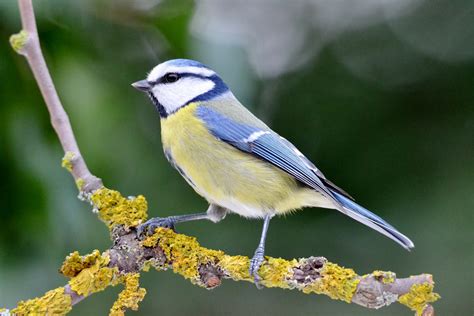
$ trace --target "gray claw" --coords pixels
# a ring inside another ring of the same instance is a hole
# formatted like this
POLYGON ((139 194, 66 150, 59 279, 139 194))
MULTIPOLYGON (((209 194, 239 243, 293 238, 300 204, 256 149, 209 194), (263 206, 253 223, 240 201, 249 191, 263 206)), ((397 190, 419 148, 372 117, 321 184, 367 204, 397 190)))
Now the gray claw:
POLYGON ((250 275, 254 277, 254 282, 256 286, 259 290, 263 288, 260 284, 261 279, 258 273, 259 268, 260 268, 264 261, 264 249, 259 247, 256 250, 253 257, 250 261, 250 267, 249 271, 250 275))
POLYGON ((141 238, 145 237, 147 235, 152 235, 155 231, 157 228, 162 227, 169 228, 174 230, 174 223, 173 219, 168 217, 163 218, 155 217, 157 218, 152 218, 144 223, 138 226, 137 231, 137 235, 141 238))

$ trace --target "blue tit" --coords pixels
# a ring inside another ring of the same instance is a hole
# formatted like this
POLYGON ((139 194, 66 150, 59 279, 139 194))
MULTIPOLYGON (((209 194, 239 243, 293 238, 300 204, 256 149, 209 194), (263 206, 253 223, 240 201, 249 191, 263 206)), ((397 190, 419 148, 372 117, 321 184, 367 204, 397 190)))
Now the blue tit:
POLYGON ((162 144, 166 158, 196 192, 211 204, 205 213, 151 219, 139 228, 140 232, 150 232, 160 226, 174 227, 175 223, 204 219, 219 223, 228 213, 235 213, 247 218, 263 218, 263 229, 259 243, 250 264, 250 273, 259 284, 258 269, 264 261, 265 241, 270 219, 276 215, 282 215, 306 207, 318 207, 336 210, 375 230, 393 240, 408 250, 414 247, 413 242, 381 218, 359 205, 344 191, 326 178, 321 171, 290 142, 276 133, 241 104, 216 72, 196 61, 184 59, 174 59, 155 66, 145 79, 131 84, 137 89, 147 93, 160 115, 162 144))

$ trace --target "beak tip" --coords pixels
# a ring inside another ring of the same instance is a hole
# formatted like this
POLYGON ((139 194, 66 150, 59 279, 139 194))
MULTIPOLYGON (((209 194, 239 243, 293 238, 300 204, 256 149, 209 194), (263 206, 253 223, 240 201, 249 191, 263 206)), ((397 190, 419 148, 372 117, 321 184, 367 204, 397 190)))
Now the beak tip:
POLYGON ((151 87, 149 83, 145 80, 141 80, 136 82, 135 82, 131 84, 131 86, 138 90, 145 92, 149 91, 149 90, 151 87))

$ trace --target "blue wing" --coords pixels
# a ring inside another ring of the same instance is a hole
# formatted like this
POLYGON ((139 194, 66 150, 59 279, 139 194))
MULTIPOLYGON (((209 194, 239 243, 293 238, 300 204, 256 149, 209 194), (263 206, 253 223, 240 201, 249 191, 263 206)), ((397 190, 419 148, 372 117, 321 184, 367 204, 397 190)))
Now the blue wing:
POLYGON ((414 247, 412 241, 378 216, 352 201, 351 197, 341 189, 325 178, 323 174, 294 146, 288 141, 267 128, 256 127, 237 122, 205 106, 200 106, 197 110, 198 117, 203 120, 211 133, 217 138, 245 152, 249 153, 274 165, 291 175, 301 182, 316 190, 333 201, 335 206, 339 211, 379 232, 395 241, 408 250, 414 247))
POLYGON ((203 120, 212 134, 219 139, 228 143, 241 150, 252 154, 278 167, 294 177, 301 182, 331 198, 337 203, 332 193, 325 185, 317 175, 318 169, 307 159, 290 143, 285 139, 268 129, 266 130, 236 122, 205 106, 200 106, 197 110, 198 117, 203 120))

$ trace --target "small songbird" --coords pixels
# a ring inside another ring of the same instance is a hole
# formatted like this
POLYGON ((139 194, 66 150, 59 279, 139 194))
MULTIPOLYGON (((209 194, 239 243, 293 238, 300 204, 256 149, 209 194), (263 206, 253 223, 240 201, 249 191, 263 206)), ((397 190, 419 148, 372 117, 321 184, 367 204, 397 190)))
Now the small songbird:
POLYGON ((393 240, 408 250, 414 247, 412 241, 381 218, 354 202, 353 198, 333 183, 290 142, 276 133, 243 106, 216 72, 196 61, 184 59, 173 59, 160 64, 153 68, 146 79, 133 83, 133 87, 147 93, 161 116, 161 135, 165 156, 195 191, 206 199, 210 205, 206 212, 194 214, 151 219, 138 228, 140 234, 153 232, 158 226, 173 227, 175 223, 204 219, 219 223, 229 211, 248 218, 259 218, 264 220, 261 238, 250 264, 250 272, 258 286, 259 278, 258 271, 264 260, 265 241, 270 219, 276 215, 283 215, 304 207, 318 207, 334 209, 368 226, 393 240))

